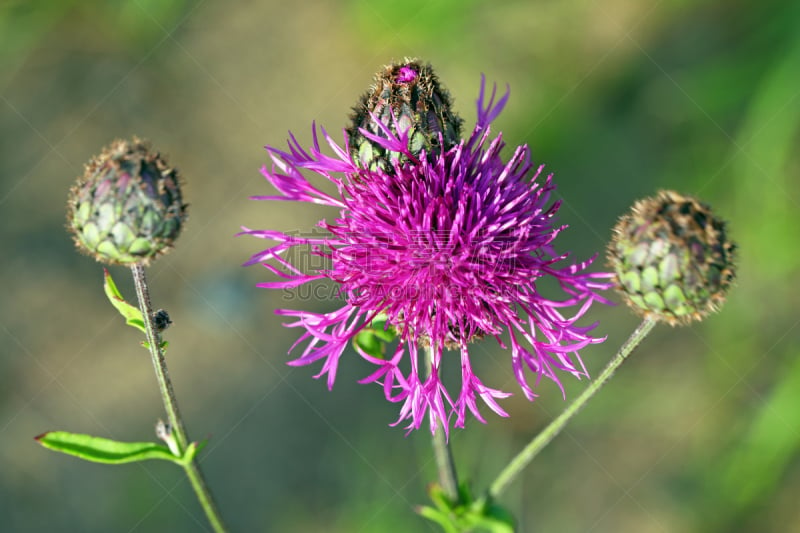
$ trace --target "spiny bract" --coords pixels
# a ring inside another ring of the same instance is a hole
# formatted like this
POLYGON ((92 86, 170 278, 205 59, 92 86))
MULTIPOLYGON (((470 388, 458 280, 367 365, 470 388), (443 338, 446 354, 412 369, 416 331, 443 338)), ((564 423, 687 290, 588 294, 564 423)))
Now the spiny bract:
POLYGON ((728 239, 724 222, 712 213, 710 207, 694 198, 671 191, 662 191, 655 197, 647 198, 636 203, 629 214, 622 217, 614 230, 614 236, 609 246, 609 260, 616 273, 618 288, 629 305, 641 315, 665 321, 672 325, 700 320, 720 307, 735 277, 735 244, 728 239))
POLYGON ((158 152, 152 151, 146 143, 134 137, 132 141, 118 140, 113 142, 87 164, 84 174, 71 189, 68 202, 68 225, 78 249, 102 263, 128 265, 135 263, 147 264, 153 259, 169 250, 178 236, 185 222, 187 205, 183 203, 178 174, 158 152))
POLYGON ((423 151, 430 157, 434 157, 458 144, 460 140, 462 119, 455 114, 449 94, 441 85, 430 64, 423 64, 413 59, 406 59, 402 62, 387 65, 375 74, 373 86, 361 98, 353 110, 351 125, 347 128, 348 140, 352 157, 364 169, 390 172, 394 161, 405 162, 409 157, 418 157, 423 151), (389 150, 379 141, 401 132, 408 132, 408 154, 389 150))

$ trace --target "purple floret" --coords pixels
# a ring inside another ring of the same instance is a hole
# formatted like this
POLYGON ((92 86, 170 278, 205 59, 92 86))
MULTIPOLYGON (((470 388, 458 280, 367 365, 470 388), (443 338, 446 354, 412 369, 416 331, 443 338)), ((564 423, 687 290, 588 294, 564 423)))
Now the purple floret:
POLYGON ((470 342, 486 336, 509 334, 513 372, 527 399, 535 399, 534 386, 545 376, 561 386, 557 370, 579 377, 587 375, 578 350, 605 339, 588 335, 596 325, 580 326, 576 324, 594 302, 610 303, 597 292, 609 288, 609 274, 585 272, 596 256, 577 264, 566 263, 567 254, 555 254, 552 243, 563 227, 554 222, 560 203, 548 201, 554 186, 551 175, 542 177, 543 166, 533 167, 528 146, 517 147, 507 163, 501 159, 502 135, 491 138, 489 125, 507 103, 508 92, 495 104, 495 90, 487 103, 482 80, 478 106, 478 122, 469 138, 436 157, 416 156, 408 150, 407 131, 394 135, 389 128, 383 128, 384 138, 361 129, 361 134, 387 149, 407 156, 389 172, 363 170, 351 159, 349 146, 339 147, 323 128, 321 135, 335 156, 323 155, 315 126, 312 147, 305 151, 291 135, 287 152, 267 147, 274 165, 261 171, 281 195, 255 198, 310 202, 339 208, 339 217, 318 223, 328 233, 313 237, 296 237, 281 232, 244 229, 243 233, 275 241, 275 245, 253 256, 246 265, 260 263, 283 280, 258 284, 270 288, 292 288, 321 278, 335 281, 346 302, 339 310, 324 314, 295 310, 277 310, 278 314, 294 318, 285 326, 305 329, 293 348, 302 346, 302 354, 288 364, 298 366, 322 361, 319 377, 326 375, 329 388, 334 384, 337 367, 348 343, 380 314, 397 330, 399 343, 384 360, 357 348, 358 354, 377 369, 359 382, 382 384, 387 400, 403 404, 396 424, 408 420, 408 429, 419 429, 427 415, 432 432, 440 423, 447 432, 454 416, 454 427, 464 427, 468 411, 485 423, 478 407, 478 398, 500 416, 508 415, 496 401, 511 394, 485 385, 473 371, 468 350, 470 342), (287 251, 300 246, 325 260, 329 268, 304 273, 287 259, 287 251), (457 362, 447 350, 459 351, 462 381, 460 391, 450 393, 440 380, 441 366, 457 362), (538 278, 554 278, 565 295, 557 301, 543 297, 536 288, 538 278), (334 184, 338 193, 331 195, 313 186, 300 170, 319 174, 334 184), (430 373, 424 356, 427 347, 432 347, 430 373), (574 308, 570 317, 561 312, 567 307, 574 308))

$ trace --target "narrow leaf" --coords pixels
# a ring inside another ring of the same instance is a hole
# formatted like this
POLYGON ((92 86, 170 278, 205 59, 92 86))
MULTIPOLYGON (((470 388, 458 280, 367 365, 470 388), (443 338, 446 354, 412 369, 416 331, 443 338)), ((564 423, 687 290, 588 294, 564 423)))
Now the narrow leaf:
POLYGON ((182 465, 187 465, 193 461, 196 456, 205 446, 208 441, 204 440, 200 442, 191 442, 188 446, 183 456, 180 460, 182 465))
POLYGON ((414 510, 421 516, 439 525, 445 533, 458 533, 458 529, 446 514, 439 510, 428 506, 419 506, 414 510))
POLYGON ((514 533, 515 521, 513 515, 504 508, 492 503, 484 510, 483 515, 484 522, 480 522, 480 524, 496 533, 514 533))
POLYGON ((111 303, 125 319, 127 324, 138 329, 145 333, 145 327, 141 311, 136 307, 129 304, 125 301, 115 284, 108 270, 104 268, 104 290, 107 297, 111 303))
POLYGON ((160 459, 182 464, 182 459, 173 455, 166 446, 149 442, 122 442, 109 439, 82 434, 78 434, 62 431, 53 431, 34 437, 38 442, 46 448, 94 462, 110 464, 120 464, 151 459, 160 459))
MULTIPOLYGON (((168 347, 168 341, 162 341, 160 344, 162 351, 166 352, 166 348, 168 347)), ((150 344, 146 341, 141 341, 140 344, 143 348, 149 350, 150 344)))

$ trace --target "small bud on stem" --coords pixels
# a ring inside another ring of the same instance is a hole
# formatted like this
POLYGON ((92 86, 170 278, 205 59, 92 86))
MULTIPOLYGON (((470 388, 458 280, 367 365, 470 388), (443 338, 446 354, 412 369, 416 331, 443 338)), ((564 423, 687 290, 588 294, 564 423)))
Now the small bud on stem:
POLYGON ((137 262, 146 265, 153 259, 169 250, 178 236, 185 222, 187 205, 183 203, 178 174, 158 152, 152 151, 146 143, 134 137, 132 141, 116 140, 89 163, 84 174, 71 189, 68 202, 67 225, 79 250, 106 264, 130 265, 137 262))
POLYGON ((675 325, 703 319, 722 305, 735 277, 735 244, 728 239, 724 222, 713 214, 710 207, 693 198, 670 191, 662 191, 657 196, 636 202, 630 213, 622 217, 614 229, 614 236, 608 250, 609 261, 615 270, 618 290, 624 295, 627 303, 639 314, 675 325))

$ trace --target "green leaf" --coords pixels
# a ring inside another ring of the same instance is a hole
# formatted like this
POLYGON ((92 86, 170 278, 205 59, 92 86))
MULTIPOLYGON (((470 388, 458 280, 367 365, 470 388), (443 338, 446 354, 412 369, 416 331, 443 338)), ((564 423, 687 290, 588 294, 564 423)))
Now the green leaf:
MULTIPOLYGON (((168 347, 168 341, 162 341, 160 344, 162 351, 166 352, 166 348, 168 347)), ((141 341, 141 346, 146 349, 149 350, 149 343, 146 341, 141 341)))
POLYGON ((109 439, 82 434, 78 434, 62 431, 53 431, 34 437, 38 442, 46 448, 77 457, 89 461, 108 464, 120 464, 151 459, 158 459, 167 460, 182 465, 186 455, 182 458, 174 456, 166 446, 149 442, 122 442, 109 439))
POLYGON ((439 485, 434 483, 429 487, 428 494, 436 507, 420 506, 415 510, 418 514, 438 524, 447 533, 479 532, 492 533, 514 533, 514 520, 512 515, 506 510, 490 501, 476 500, 473 496, 467 483, 459 484, 459 502, 452 502, 439 485))
POLYGON ((141 312, 138 308, 131 305, 126 302, 117 288, 108 270, 104 268, 104 290, 107 297, 111 303, 125 319, 127 324, 138 329, 143 332, 146 332, 143 317, 141 312))
POLYGON ((430 497, 436 506, 440 511, 447 512, 454 510, 457 506, 450 501, 442 487, 438 483, 434 483, 429 486, 428 491, 430 497))
POLYGON ((490 502, 483 512, 483 526, 495 533, 513 533, 515 522, 513 515, 504 508, 490 502))
POLYGON ((186 465, 190 464, 194 460, 196 456, 205 446, 207 442, 206 440, 199 442, 191 442, 188 446, 183 456, 180 460, 181 464, 186 465))
POLYGON ((353 344, 355 348, 360 350, 373 357, 383 359, 386 351, 386 344, 394 340, 396 336, 396 331, 394 327, 387 323, 387 316, 383 313, 379 313, 368 326, 361 330, 353 339, 353 344))
POLYGON ((416 508, 416 512, 421 516, 439 525, 445 533, 459 533, 459 531, 453 523, 448 514, 428 506, 420 506, 416 508))

